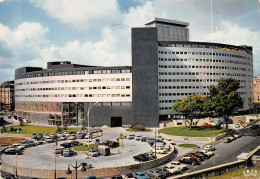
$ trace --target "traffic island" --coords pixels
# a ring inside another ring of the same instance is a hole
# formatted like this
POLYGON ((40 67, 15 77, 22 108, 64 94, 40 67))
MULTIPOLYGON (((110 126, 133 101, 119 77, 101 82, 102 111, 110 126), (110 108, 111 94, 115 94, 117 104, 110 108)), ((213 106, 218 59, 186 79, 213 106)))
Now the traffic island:
POLYGON ((199 146, 195 144, 178 144, 180 145, 176 145, 184 150, 196 149, 200 147, 201 146, 199 146))

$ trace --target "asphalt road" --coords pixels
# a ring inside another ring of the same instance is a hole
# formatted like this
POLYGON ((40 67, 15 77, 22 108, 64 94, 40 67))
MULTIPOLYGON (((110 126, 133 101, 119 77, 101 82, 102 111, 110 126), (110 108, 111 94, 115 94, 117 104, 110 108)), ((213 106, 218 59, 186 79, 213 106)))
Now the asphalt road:
MULTIPOLYGON (((242 153, 246 153, 250 152, 258 146, 260 145, 260 141, 259 132, 254 129, 246 128, 239 131, 242 133, 242 137, 235 140, 229 143, 223 143, 223 139, 211 144, 215 146, 216 150, 212 152, 216 155, 213 156, 209 159, 202 162, 201 165, 191 166, 193 165, 188 165, 189 169, 184 173, 189 173, 216 166, 232 162, 237 161, 236 157, 242 153)), ((181 159, 183 155, 176 157, 176 161, 177 160, 181 159)), ((195 151, 200 150, 202 149, 196 149, 198 150, 193 150, 195 151)))

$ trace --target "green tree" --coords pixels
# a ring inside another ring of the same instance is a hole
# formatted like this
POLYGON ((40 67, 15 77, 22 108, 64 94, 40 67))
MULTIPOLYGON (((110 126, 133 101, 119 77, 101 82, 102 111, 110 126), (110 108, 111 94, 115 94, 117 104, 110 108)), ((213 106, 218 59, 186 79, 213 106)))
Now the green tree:
POLYGON ((187 96, 181 99, 177 99, 177 101, 173 104, 172 108, 172 112, 175 114, 180 114, 184 116, 185 124, 191 130, 192 130, 192 126, 196 124, 192 121, 200 116, 201 112, 203 112, 203 105, 205 101, 205 96, 201 95, 190 95, 192 96, 187 96))
POLYGON ((225 120, 226 126, 226 136, 228 136, 228 123, 229 117, 240 109, 243 108, 243 101, 237 91, 239 88, 240 84, 238 80, 232 78, 228 78, 226 79, 222 78, 218 80, 218 84, 215 86, 216 85, 211 85, 209 89, 209 95, 204 105, 204 110, 214 115, 221 116, 225 120))

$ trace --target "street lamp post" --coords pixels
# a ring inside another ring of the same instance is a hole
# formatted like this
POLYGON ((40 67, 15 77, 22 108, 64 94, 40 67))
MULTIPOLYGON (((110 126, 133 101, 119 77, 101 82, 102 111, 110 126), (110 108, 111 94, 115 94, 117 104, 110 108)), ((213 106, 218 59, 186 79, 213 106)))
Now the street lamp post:
POLYGON ((86 171, 86 169, 87 163, 81 163, 78 165, 77 166, 77 162, 76 160, 76 165, 74 166, 70 164, 68 166, 68 170, 67 168, 66 174, 70 174, 73 172, 70 170, 70 166, 75 169, 75 178, 77 179, 77 171, 79 167, 83 167, 81 169, 81 171, 86 171))
POLYGON ((89 110, 86 110, 84 106, 79 103, 76 103, 81 106, 82 106, 85 111, 86 113, 87 111, 88 122, 88 147, 89 149, 89 144, 90 134, 89 136, 90 132, 89 134, 90 130, 89 124, 90 116, 89 118, 90 111, 93 106, 99 102, 96 102, 92 104, 90 102, 88 109, 89 110))

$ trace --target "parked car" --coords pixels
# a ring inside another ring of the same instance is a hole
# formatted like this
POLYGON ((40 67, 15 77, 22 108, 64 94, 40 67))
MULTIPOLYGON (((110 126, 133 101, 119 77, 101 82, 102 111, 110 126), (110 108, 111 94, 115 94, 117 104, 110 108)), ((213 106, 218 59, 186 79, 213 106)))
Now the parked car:
POLYGON ((127 173, 121 176, 123 177, 121 178, 126 179, 135 179, 135 178, 132 173, 127 173))
POLYGON ((70 143, 66 142, 63 143, 59 145, 62 146, 65 148, 75 147, 74 146, 74 145, 70 143))
POLYGON ((240 124, 238 123, 236 123, 235 126, 235 128, 240 128, 240 124))
POLYGON ((26 141, 27 143, 30 147, 38 145, 34 142, 35 141, 29 140, 26 141))
POLYGON ((189 153, 184 156, 185 157, 190 157, 195 160, 199 162, 203 161, 205 159, 195 155, 195 153, 189 153))
POLYGON ((4 150, 4 153, 7 154, 16 155, 14 154, 21 155, 22 153, 22 151, 18 149, 12 148, 6 148, 8 149, 4 150))
POLYGON ((87 155, 93 157, 97 157, 98 155, 98 154, 97 150, 93 149, 89 149, 91 150, 87 151, 87 155))
POLYGON ((191 157, 184 157, 180 160, 178 161, 181 163, 182 163, 194 165, 199 164, 199 162, 193 158, 191 157))
POLYGON ((215 150, 215 147, 211 145, 206 145, 204 148, 204 150, 213 151, 215 150))
POLYGON ((234 136, 229 136, 228 138, 232 141, 236 139, 234 136))
POLYGON ((136 161, 140 162, 149 161, 149 157, 143 154, 140 154, 133 156, 133 159, 136 161))
POLYGON ((206 123, 205 123, 201 126, 204 127, 211 127, 213 125, 206 123))
POLYGON ((67 137, 71 136, 70 135, 70 133, 66 132, 62 133, 67 137))
POLYGON ((103 145, 105 145, 112 148, 115 148, 119 146, 119 142, 115 141, 114 141, 107 140, 103 142, 103 145))
POLYGON ((165 177, 165 178, 171 175, 172 175, 170 171, 169 171, 163 167, 160 166, 156 168, 158 170, 162 172, 163 173, 163 177, 165 177))
POLYGON ((204 154, 206 159, 210 158, 213 154, 213 152, 211 151, 205 150, 202 150, 195 152, 198 153, 204 154))
POLYGON ((25 141, 19 141, 18 144, 24 146, 26 148, 30 147, 29 146, 29 144, 25 141))
POLYGON ((82 133, 78 134, 78 136, 79 139, 84 139, 84 138, 86 134, 82 133))
POLYGON ((224 143, 228 143, 232 141, 229 137, 224 137, 223 142, 224 143))
POLYGON ((76 139, 76 135, 75 134, 71 134, 69 138, 71 140, 75 140, 76 139))
POLYGON ((41 145, 46 143, 42 141, 36 141, 36 145, 41 145))
POLYGON ((34 133, 33 133, 31 138, 33 139, 37 139, 37 135, 34 133))
POLYGON ((166 177, 164 173, 159 169, 157 168, 152 168, 154 169, 150 169, 146 170, 145 174, 150 178, 159 179, 165 178, 166 177))
POLYGON ((142 137, 141 140, 141 142, 146 142, 146 141, 148 137, 142 137))
POLYGON ((53 141, 54 140, 50 137, 46 137, 45 140, 46 143, 52 143, 53 141))
POLYGON ((128 134, 126 138, 130 140, 135 138, 135 134, 128 134))
POLYGON ((10 146, 10 148, 14 148, 20 150, 24 150, 26 148, 23 146, 18 144, 14 144, 10 146))
POLYGON ((133 174, 133 176, 137 179, 149 179, 149 177, 145 175, 145 173, 141 171, 139 171, 133 174))
POLYGON ((240 133, 234 133, 233 136, 237 138, 243 137, 242 136, 242 134, 240 133))
POLYGON ((43 137, 44 136, 40 133, 38 134, 37 135, 37 140, 41 140, 43 137))
POLYGON ((64 149, 63 152, 63 156, 66 157, 72 156, 74 153, 75 152, 71 149, 64 149))
POLYGON ((146 142, 151 146, 155 143, 155 138, 147 138, 146 142))
POLYGON ((115 175, 114 177, 113 175, 111 179, 122 179, 124 178, 120 175, 115 175))
POLYGON ((173 165, 168 164, 168 165, 163 166, 165 169, 169 171, 172 175, 175 174, 179 174, 181 171, 182 170, 173 165))
POLYGON ((172 161, 170 164, 174 166, 175 166, 182 171, 183 171, 188 169, 186 164, 183 164, 178 161, 172 161))
POLYGON ((77 146, 82 145, 82 143, 78 141, 74 140, 76 141, 72 141, 70 142, 73 146, 77 146))
POLYGON ((136 141, 140 141, 142 137, 141 135, 137 135, 135 138, 136 141))
POLYGON ((167 150, 162 147, 155 147, 157 148, 153 147, 152 146, 151 152, 155 153, 155 152, 160 154, 164 154, 168 152, 168 150, 167 150), (156 149, 156 150, 155 151, 155 149, 156 149))
POLYGON ((63 135, 61 136, 60 136, 59 140, 62 141, 66 140, 68 138, 64 135, 63 135))
POLYGON ((54 154, 63 154, 63 152, 64 148, 55 148, 52 150, 54 154))

